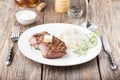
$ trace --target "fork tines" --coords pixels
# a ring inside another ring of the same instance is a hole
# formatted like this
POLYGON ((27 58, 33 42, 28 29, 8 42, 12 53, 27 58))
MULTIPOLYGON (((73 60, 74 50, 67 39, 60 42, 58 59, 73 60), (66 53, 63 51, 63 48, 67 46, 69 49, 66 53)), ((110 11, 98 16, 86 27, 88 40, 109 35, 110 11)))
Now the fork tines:
POLYGON ((12 30, 12 33, 11 38, 12 38, 15 37, 13 38, 17 37, 15 38, 19 37, 20 26, 14 26, 12 30))

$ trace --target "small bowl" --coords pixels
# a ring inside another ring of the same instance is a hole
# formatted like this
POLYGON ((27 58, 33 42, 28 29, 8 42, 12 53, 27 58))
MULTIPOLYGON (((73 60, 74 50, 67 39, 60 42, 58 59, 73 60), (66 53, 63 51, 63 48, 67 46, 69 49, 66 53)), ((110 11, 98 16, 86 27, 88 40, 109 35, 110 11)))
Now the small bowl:
POLYGON ((16 13, 16 15, 17 21, 22 25, 28 25, 34 23, 37 16, 38 15, 34 12, 29 10, 22 10, 16 13))

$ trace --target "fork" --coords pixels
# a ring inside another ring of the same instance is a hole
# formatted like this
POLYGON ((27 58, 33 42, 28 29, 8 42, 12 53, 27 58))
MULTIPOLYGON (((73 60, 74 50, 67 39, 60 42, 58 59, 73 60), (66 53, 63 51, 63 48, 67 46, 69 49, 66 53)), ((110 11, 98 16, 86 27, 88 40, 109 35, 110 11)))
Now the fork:
POLYGON ((13 60, 13 56, 14 52, 13 51, 14 47, 14 43, 16 43, 17 42, 19 38, 20 26, 14 26, 12 30, 11 38, 11 42, 8 54, 6 60, 6 65, 10 65, 11 64, 13 60))

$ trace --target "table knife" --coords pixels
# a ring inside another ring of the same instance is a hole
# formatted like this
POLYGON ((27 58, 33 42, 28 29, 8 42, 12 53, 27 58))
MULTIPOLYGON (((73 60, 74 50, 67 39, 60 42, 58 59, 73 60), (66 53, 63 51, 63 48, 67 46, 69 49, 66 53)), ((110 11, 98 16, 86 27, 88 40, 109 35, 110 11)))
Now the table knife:
POLYGON ((103 45, 103 47, 106 54, 107 52, 108 57, 111 67, 111 69, 116 69, 117 67, 113 58, 112 53, 111 55, 112 52, 107 38, 105 34, 104 35, 103 34, 101 38, 103 45))

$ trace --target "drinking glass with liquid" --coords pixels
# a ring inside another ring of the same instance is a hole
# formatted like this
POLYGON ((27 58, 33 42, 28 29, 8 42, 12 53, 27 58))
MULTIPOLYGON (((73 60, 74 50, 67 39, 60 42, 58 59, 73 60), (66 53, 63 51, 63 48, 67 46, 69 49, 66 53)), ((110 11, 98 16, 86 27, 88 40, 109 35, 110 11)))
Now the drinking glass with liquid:
POLYGON ((80 18, 82 16, 83 12, 82 7, 84 6, 82 5, 84 0, 70 0, 70 7, 68 12, 68 16, 72 17, 73 18, 80 18))
POLYGON ((40 0, 15 0, 15 3, 22 7, 28 8, 29 7, 33 7, 37 5, 38 3, 39 5, 40 0))

